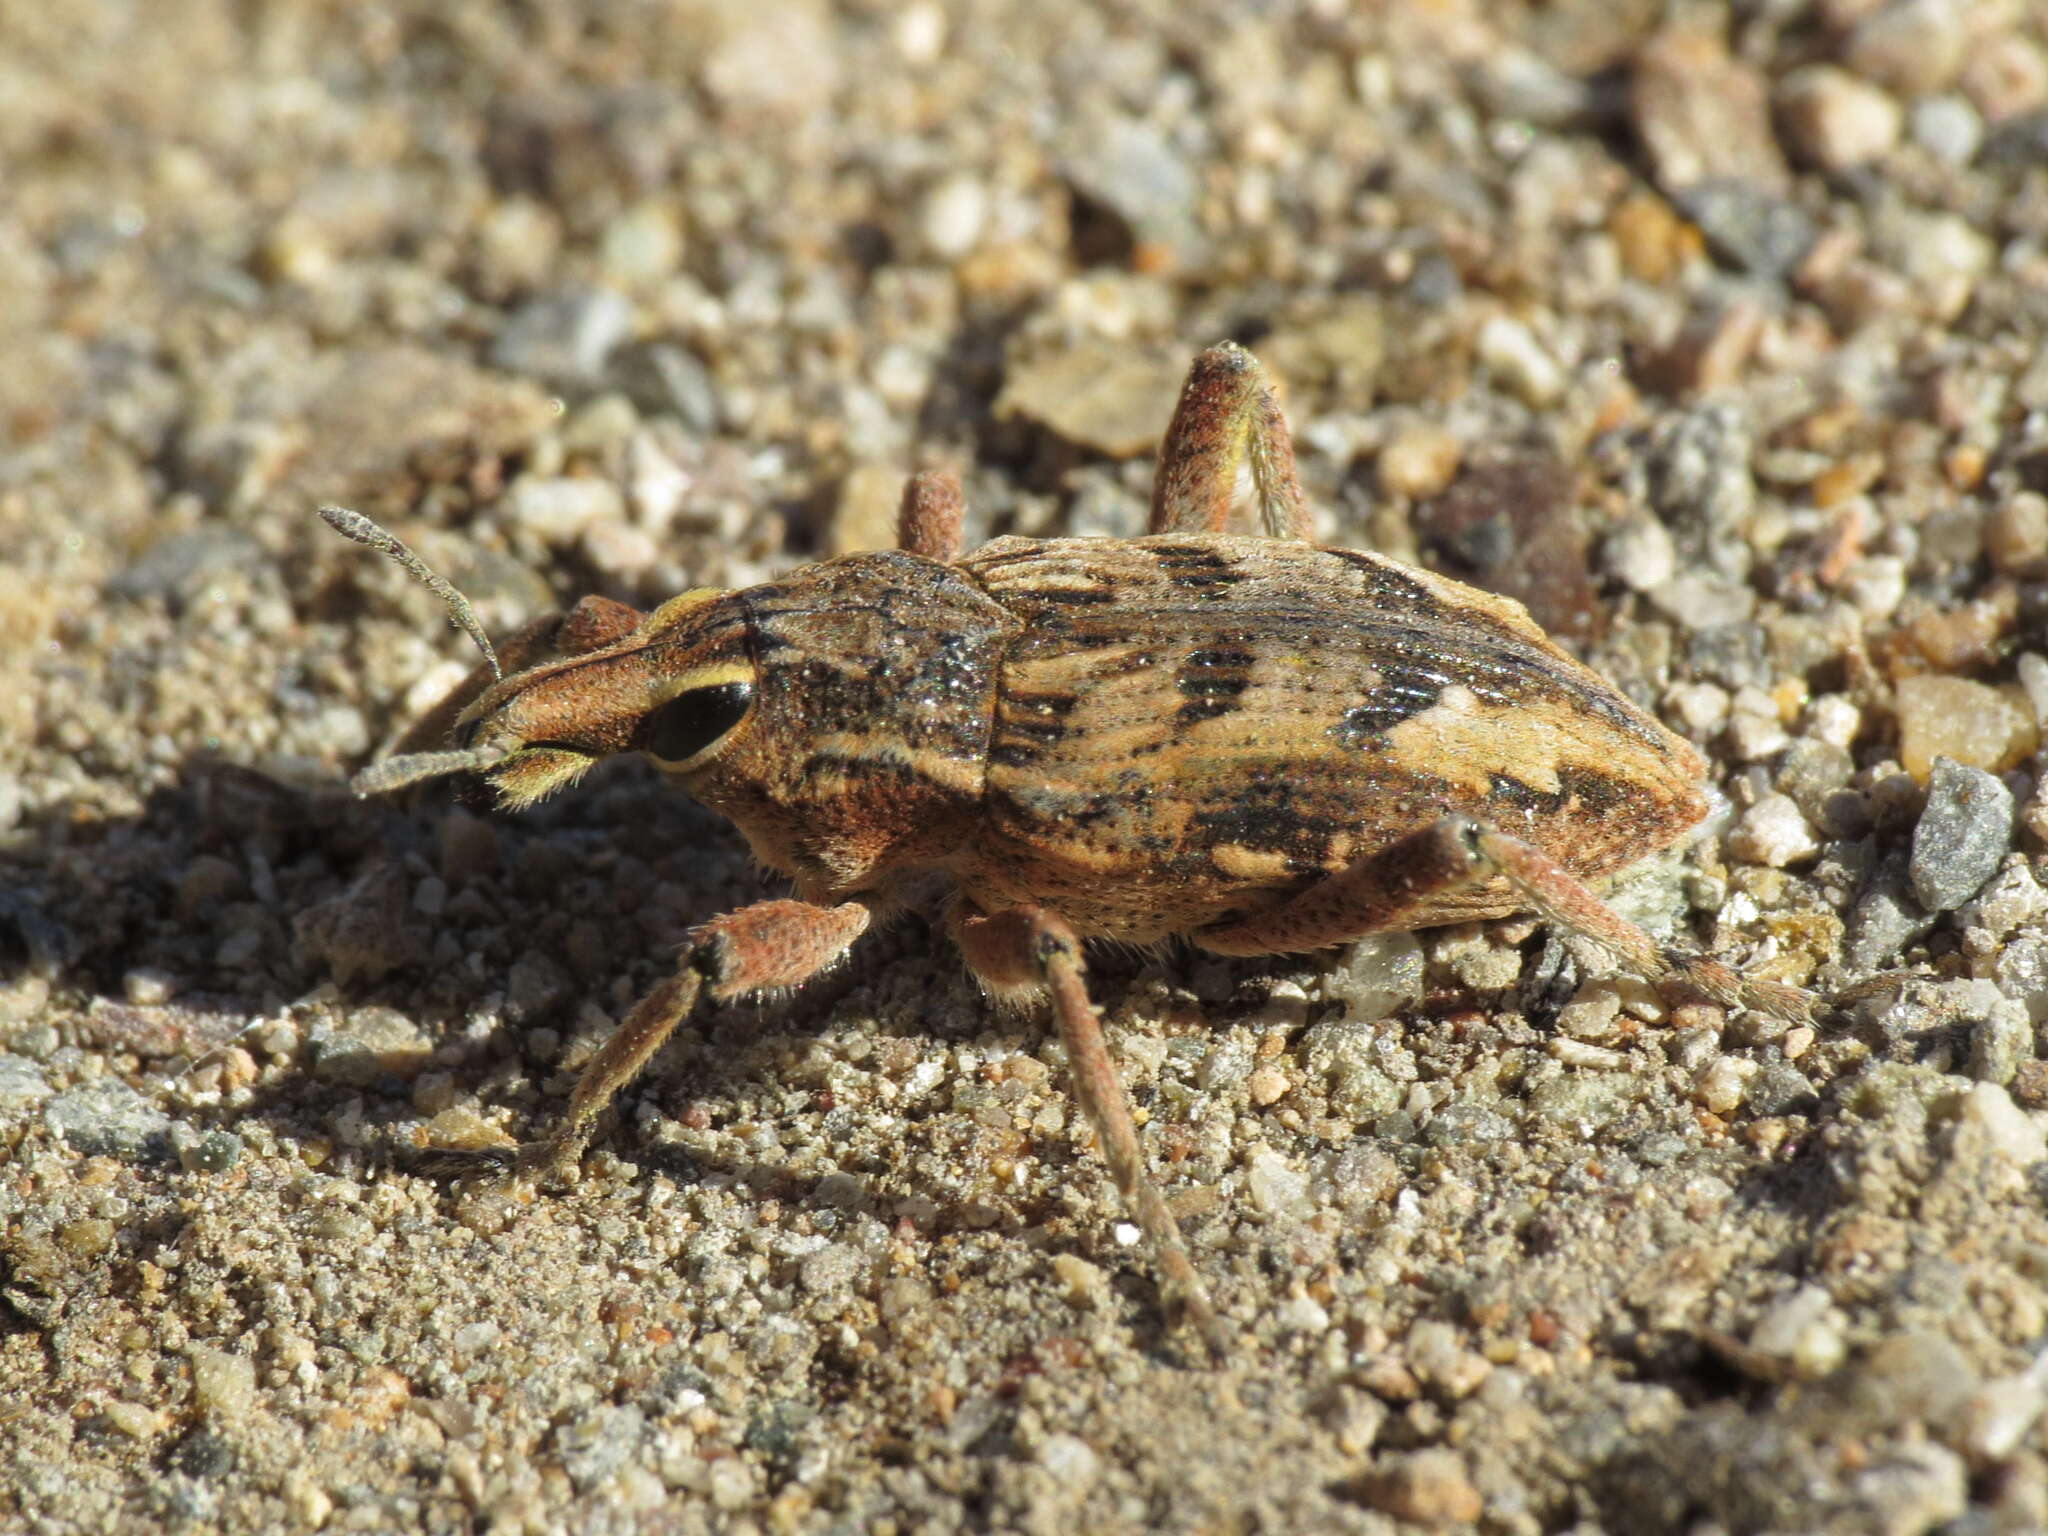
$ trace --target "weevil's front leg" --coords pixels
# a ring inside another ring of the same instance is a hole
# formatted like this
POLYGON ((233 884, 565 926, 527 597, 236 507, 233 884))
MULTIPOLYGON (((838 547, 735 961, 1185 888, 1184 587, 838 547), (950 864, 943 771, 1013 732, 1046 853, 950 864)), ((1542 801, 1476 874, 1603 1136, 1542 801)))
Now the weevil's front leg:
POLYGON ((913 476, 906 484, 898 510, 897 539, 898 549, 950 564, 959 558, 963 541, 964 496, 957 478, 945 471, 924 471, 913 476))
POLYGON ((746 995, 797 986, 838 960, 871 925, 871 909, 858 901, 829 907, 788 899, 759 902, 704 924, 691 932, 676 972, 641 999, 585 1066, 560 1124, 544 1138, 524 1145, 511 1154, 439 1154, 430 1160, 436 1172, 466 1172, 464 1165, 510 1166, 522 1174, 557 1172, 580 1156, 606 1106, 642 1069, 705 994, 720 1004, 746 995))
POLYGON ((1228 1339, 1202 1281, 1189 1256, 1177 1222, 1149 1174, 1126 1095, 1109 1054, 1097 1012, 1087 992, 1081 942, 1067 922, 1037 907, 1018 907, 990 916, 957 910, 950 919, 951 932, 971 970, 996 994, 1043 990, 1048 994, 1068 1059, 1076 1099, 1095 1130, 1115 1184, 1157 1255, 1169 1297, 1176 1299, 1219 1359, 1227 1351, 1228 1339))
POLYGON ((1313 522, 1298 477, 1289 431, 1260 364, 1246 348, 1226 342, 1203 351, 1192 365, 1171 424, 1161 446, 1152 499, 1150 532, 1227 532, 1238 504, 1240 472, 1248 470, 1262 531, 1274 538, 1312 540, 1313 522))
POLYGON ((1722 962, 1659 942, 1622 917, 1555 860, 1526 841, 1453 815, 1362 859, 1268 911, 1194 937, 1200 947, 1225 955, 1297 953, 1353 941, 1370 933, 1418 926, 1410 919, 1430 898, 1495 875, 1511 883, 1535 913, 1608 947, 1630 969, 1649 980, 1672 979, 1717 1003, 1751 1008, 1797 1022, 1810 1018, 1815 1000, 1800 988, 1744 976, 1722 962))

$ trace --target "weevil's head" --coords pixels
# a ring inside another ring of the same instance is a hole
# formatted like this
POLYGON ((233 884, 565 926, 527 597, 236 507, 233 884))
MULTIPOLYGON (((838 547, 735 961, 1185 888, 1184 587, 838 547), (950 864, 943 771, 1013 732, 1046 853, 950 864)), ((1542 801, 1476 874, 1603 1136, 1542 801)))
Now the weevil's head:
POLYGON ((574 782, 598 760, 622 751, 643 751, 667 771, 687 778, 709 766, 739 734, 750 713, 756 688, 756 666, 744 607, 735 593, 703 588, 680 595, 645 616, 636 629, 601 647, 553 659, 503 677, 477 695, 454 722, 453 751, 411 754, 388 759, 359 774, 354 786, 366 794, 464 770, 485 776, 507 808, 523 808, 574 782))
POLYGON ((727 746, 752 707, 757 677, 744 608, 733 594, 711 588, 683 593, 654 610, 637 630, 613 647, 530 669, 493 687, 474 701, 455 725, 458 749, 503 754, 486 773, 507 808, 522 808, 571 783, 602 757, 625 751, 644 752, 666 771, 687 777, 705 767, 727 746))

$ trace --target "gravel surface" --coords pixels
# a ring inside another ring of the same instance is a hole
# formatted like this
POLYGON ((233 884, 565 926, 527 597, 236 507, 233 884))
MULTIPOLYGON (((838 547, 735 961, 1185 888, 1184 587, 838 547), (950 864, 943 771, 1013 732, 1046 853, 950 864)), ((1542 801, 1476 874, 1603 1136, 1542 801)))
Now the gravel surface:
POLYGON ((2025 0, 1299 4, 533 3, 68 4, 0 7, 0 1526, 10 1530, 1000 1531, 2015 1532, 2048 1528, 2048 1061, 2048 795, 2048 13, 2025 0), (501 817, 441 787, 393 805, 353 801, 344 780, 470 665, 433 598, 311 517, 329 499, 385 517, 500 630, 589 590, 640 603, 882 541, 907 471, 963 466, 972 535, 1139 532, 1155 443, 1189 357, 1224 335, 1251 343, 1281 378, 1323 531, 1507 591, 1709 754, 1727 817, 1616 894, 1642 920, 1768 975, 1834 994, 1905 967, 1807 1029, 1661 996, 1528 922, 1379 938, 1309 965, 1103 955, 1097 985, 1151 1151, 1241 1347, 1216 1370, 1167 1329, 1042 1023, 991 1014, 930 928, 906 921, 800 996, 697 1020, 626 1097, 573 1190, 522 1197, 407 1172, 415 1147, 486 1144, 548 1123, 582 1062, 695 921, 771 891, 725 826, 629 763, 529 815, 501 817))

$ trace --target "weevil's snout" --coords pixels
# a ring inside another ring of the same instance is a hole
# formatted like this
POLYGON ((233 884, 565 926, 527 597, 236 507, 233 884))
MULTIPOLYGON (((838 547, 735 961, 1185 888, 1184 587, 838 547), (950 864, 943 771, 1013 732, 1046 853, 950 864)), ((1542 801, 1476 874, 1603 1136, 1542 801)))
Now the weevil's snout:
POLYGON ((711 762, 750 714, 757 675, 744 613, 731 594, 706 591, 685 594, 655 610, 631 636, 612 647, 539 665, 501 680, 473 700, 454 725, 454 751, 393 758, 359 774, 355 787, 366 794, 452 773, 472 771, 486 775, 506 808, 523 808, 572 783, 598 760, 622 751, 644 751, 666 769, 686 775, 711 762))
POLYGON ((713 760, 750 715, 757 675, 745 602, 738 594, 701 588, 669 600, 616 643, 573 652, 501 678, 470 701, 454 724, 452 751, 405 754, 373 765, 352 780, 356 793, 368 796, 460 772, 487 776, 506 808, 522 808, 572 783, 601 758, 627 750, 645 751, 668 770, 688 775, 713 760))

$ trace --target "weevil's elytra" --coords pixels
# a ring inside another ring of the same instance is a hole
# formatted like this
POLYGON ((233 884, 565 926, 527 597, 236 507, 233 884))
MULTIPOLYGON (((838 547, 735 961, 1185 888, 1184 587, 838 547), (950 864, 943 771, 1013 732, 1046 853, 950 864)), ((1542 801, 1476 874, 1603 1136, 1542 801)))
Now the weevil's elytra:
MULTIPOLYGON (((732 819, 762 863, 790 879, 796 893, 709 920, 691 934, 675 973, 636 1004, 586 1068, 557 1129, 494 1164, 543 1172, 577 1157, 607 1104, 697 1005, 799 984, 839 958, 873 925, 934 884, 946 891, 946 928, 971 970, 999 999, 1049 999, 1077 1093, 1117 1186, 1153 1245, 1170 1292, 1220 1351, 1224 1330, 1146 1162, 1084 981, 1083 940, 1185 941, 1221 955, 1300 953, 1364 936, 1531 909, 1597 939, 1643 976, 1672 979, 1722 1002, 1804 1017, 1807 995, 1658 944, 1602 904, 1585 885, 1681 839, 1707 810, 1698 754, 1544 636, 1518 604, 1368 553, 1314 547, 1284 423, 1251 355, 1226 343, 1197 358, 1162 449, 1149 538, 996 541, 962 558, 958 484, 922 474, 905 491, 897 551, 841 556, 746 590, 686 592, 645 615, 595 597, 516 633, 409 736, 401 753, 357 777, 364 793, 464 770, 486 775, 508 808, 533 803, 615 751, 643 750, 703 803, 732 819), (1242 472, 1263 534, 1233 531, 1242 472)), ((325 511, 337 528, 427 574, 405 548, 354 514, 325 511)), ((467 604, 427 575, 482 645, 467 604)))

